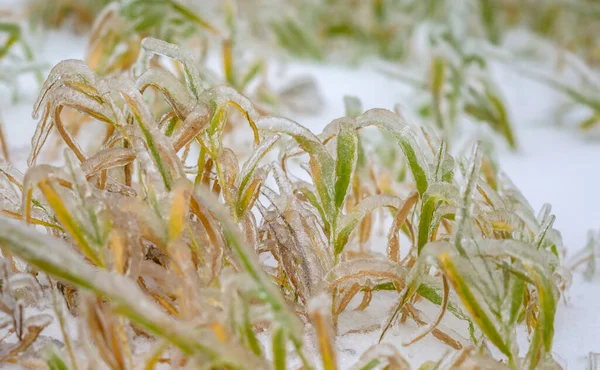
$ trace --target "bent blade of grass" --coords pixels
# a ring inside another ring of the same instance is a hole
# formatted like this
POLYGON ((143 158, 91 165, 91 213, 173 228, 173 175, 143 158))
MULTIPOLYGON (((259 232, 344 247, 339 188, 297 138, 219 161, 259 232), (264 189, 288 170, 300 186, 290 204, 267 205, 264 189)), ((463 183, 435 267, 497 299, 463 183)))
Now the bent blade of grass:
POLYGON ((183 65, 185 78, 188 88, 197 100, 200 96, 201 92, 206 89, 203 82, 202 82, 198 68, 199 63, 193 55, 176 44, 172 44, 152 37, 145 37, 141 43, 144 53, 140 53, 137 69, 141 72, 146 69, 146 65, 149 61, 152 54, 161 55, 178 61, 183 65))
POLYGON ((196 103, 196 99, 189 91, 184 83, 180 81, 170 71, 157 69, 152 68, 146 71, 135 80, 136 88, 143 94, 149 86, 153 87, 159 90, 173 108, 176 115, 185 120, 190 112, 190 108, 196 103))
POLYGON ((335 162, 321 141, 310 130, 291 120, 277 117, 265 117, 257 120, 256 124, 259 129, 270 132, 285 134, 293 137, 301 148, 311 156, 310 165, 313 179, 325 214, 328 222, 333 221, 335 210, 333 188, 334 190, 335 162))
POLYGON ((404 225, 410 211, 416 203, 418 199, 418 192, 413 191, 407 198, 401 208, 399 209, 394 217, 394 220, 388 234, 388 238, 386 252, 388 259, 395 262, 400 262, 400 244, 398 234, 403 225, 404 225))
POLYGON ((414 178, 418 192, 422 196, 425 192, 431 179, 430 173, 426 158, 417 142, 416 135, 409 126, 405 123, 401 117, 388 110, 382 109, 371 109, 356 118, 357 129, 369 126, 375 126, 389 133, 394 139, 400 147, 405 155, 414 178))

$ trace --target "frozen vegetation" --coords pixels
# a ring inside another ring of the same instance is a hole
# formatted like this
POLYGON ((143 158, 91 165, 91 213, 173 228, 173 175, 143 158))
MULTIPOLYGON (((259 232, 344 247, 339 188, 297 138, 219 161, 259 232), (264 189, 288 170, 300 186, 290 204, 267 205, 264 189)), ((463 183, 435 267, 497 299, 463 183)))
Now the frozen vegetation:
POLYGON ((307 0, 207 2, 207 6, 173 0, 106 2, 55 0, 33 1, 7 16, 1 63, 2 114, 0 164, 0 368, 106 369, 195 368, 236 369, 578 369, 596 365, 600 281, 595 269, 600 249, 600 214, 597 130, 600 126, 599 49, 592 36, 600 24, 600 8, 592 1, 497 2, 493 1, 332 1, 327 5, 307 0))

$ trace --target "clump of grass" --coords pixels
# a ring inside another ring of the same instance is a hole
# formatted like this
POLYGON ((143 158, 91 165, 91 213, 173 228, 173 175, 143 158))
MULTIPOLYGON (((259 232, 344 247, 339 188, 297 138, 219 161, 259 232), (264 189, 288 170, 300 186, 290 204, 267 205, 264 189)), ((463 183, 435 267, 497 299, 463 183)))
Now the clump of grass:
POLYGON ((12 98, 15 102, 18 97, 18 89, 17 78, 24 73, 33 73, 40 84, 43 80, 43 76, 41 72, 43 65, 35 62, 35 58, 32 50, 25 38, 23 30, 20 24, 15 21, 5 21, 0 23, 0 35, 2 44, 0 46, 0 64, 2 67, 2 72, 0 72, 0 81, 9 86, 12 90, 12 98))
POLYGON ((430 64, 425 76, 421 81, 404 73, 386 68, 384 73, 416 88, 418 99, 423 102, 417 110, 420 116, 428 122, 432 122, 447 142, 454 142, 453 138, 460 129, 459 123, 466 119, 483 122, 504 139, 511 149, 517 149, 517 142, 513 130, 509 112, 503 98, 495 84, 489 71, 488 62, 482 54, 467 47, 467 41, 456 34, 448 27, 431 36, 431 43, 434 50, 430 57, 430 64))
MULTIPOLYGON (((149 1, 134 1, 119 3, 112 3, 105 7, 95 20, 90 37, 86 63, 99 75, 115 75, 128 71, 134 64, 142 51, 141 40, 146 37, 152 37, 186 46, 192 54, 199 55, 196 71, 205 83, 212 84, 222 83, 230 86, 252 98, 258 110, 264 113, 283 110, 301 110, 305 113, 318 110, 320 97, 314 82, 307 78, 298 78, 277 89, 271 87, 267 78, 267 65, 263 55, 257 53, 247 56, 249 48, 242 47, 248 42, 247 32, 241 21, 240 11, 234 1, 226 1, 215 9, 211 6, 203 8, 173 0, 149 1), (221 67, 217 72, 206 67, 206 60, 209 50, 217 50, 221 58, 221 67), (306 99, 312 104, 302 104, 306 99)), ((168 64, 161 67, 177 74, 185 72, 176 66, 173 70, 168 64)), ((160 66, 151 59, 154 67, 160 66)))
POLYGON ((413 54, 412 39, 422 28, 432 24, 447 24, 467 37, 485 40, 491 44, 500 45, 509 33, 516 30, 523 30, 549 41, 561 49, 575 52, 590 64, 597 64, 599 46, 594 37, 594 29, 598 27, 600 10, 592 0, 582 0, 569 2, 552 0, 536 1, 505 1, 469 0, 458 4, 452 1, 392 1, 378 0, 350 2, 338 0, 319 2, 308 0, 293 0, 282 3, 265 0, 253 1, 250 6, 264 6, 266 10, 249 18, 258 32, 272 31, 275 40, 292 55, 305 58, 322 59, 334 54, 342 54, 344 58, 360 58, 366 55, 377 55, 390 60, 405 60, 413 54))
MULTIPOLYGON (((23 175, 3 161, 0 170, 2 189, 0 243, 7 264, 44 274, 54 288, 55 307, 66 345, 66 354, 52 349, 45 358, 50 368, 77 368, 100 362, 112 369, 132 368, 136 363, 152 369, 159 362, 181 367, 286 369, 296 362, 310 370, 318 357, 324 369, 338 369, 335 343, 340 315, 346 315, 354 296, 364 296, 358 309, 367 309, 374 295, 383 290, 398 294, 387 319, 374 323, 383 338, 389 328, 410 320, 420 327, 405 346, 431 335, 459 352, 427 366, 453 368, 474 364, 488 368, 534 369, 554 363, 551 357, 554 317, 560 292, 555 282, 561 241, 548 205, 536 216, 526 201, 476 144, 470 155, 453 157, 435 133, 420 135, 396 113, 382 109, 363 111, 357 99, 346 98, 348 117, 336 118, 317 135, 293 120, 262 114, 248 98, 229 86, 212 85, 203 79, 196 56, 182 47, 148 37, 141 42, 142 51, 131 73, 102 77, 79 61, 63 61, 52 69, 35 104, 34 115, 41 118, 32 142, 28 171, 23 175), (61 111, 72 110, 91 117, 105 132, 83 141, 62 123, 61 111), (377 131, 390 140, 406 164, 395 168, 368 154, 377 131), (46 140, 56 130, 65 148, 63 166, 41 164, 46 140), (528 328, 530 343, 526 353, 521 353, 515 341, 518 323, 528 328), (150 62, 157 55, 172 61, 182 70, 180 78, 150 62), (461 334, 450 331, 442 326, 444 315, 454 315, 465 324, 461 334), (419 308, 424 299, 440 307, 436 318, 428 318, 419 308), (312 326, 320 356, 307 350, 305 331, 312 326), (383 228, 389 218, 393 220, 385 240, 377 239, 376 224, 383 228), (233 133, 245 129, 252 143, 235 141, 233 133), (152 350, 144 353, 138 345, 142 337, 150 338, 152 350), (69 323, 78 325, 81 334, 75 339, 66 328, 69 323), (491 345, 502 354, 495 360, 486 350, 491 345), (228 130, 231 119, 246 123, 228 130), (382 242, 386 250, 372 248, 382 242)), ((399 352, 383 343, 364 352, 356 368, 408 368, 399 352)))
POLYGON ((566 97, 567 101, 551 111, 556 118, 552 119, 559 124, 564 124, 564 117, 573 111, 581 111, 581 107, 586 114, 578 123, 578 127, 585 133, 592 131, 600 124, 600 100, 597 96, 600 92, 598 85, 600 81, 596 69, 584 63, 582 59, 571 53, 566 53, 556 60, 554 67, 560 71, 556 73, 543 72, 519 62, 514 57, 499 49, 490 49, 488 53, 501 62, 511 66, 519 73, 528 78, 543 84, 566 97))

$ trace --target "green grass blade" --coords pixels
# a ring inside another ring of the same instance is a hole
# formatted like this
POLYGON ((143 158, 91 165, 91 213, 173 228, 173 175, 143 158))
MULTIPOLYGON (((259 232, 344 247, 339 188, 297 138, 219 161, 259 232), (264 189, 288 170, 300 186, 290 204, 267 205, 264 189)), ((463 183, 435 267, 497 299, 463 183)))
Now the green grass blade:
POLYGON ((334 190, 335 196, 335 206, 338 214, 339 213, 343 204, 349 189, 356 166, 358 155, 358 136, 356 130, 348 124, 341 124, 337 139, 336 177, 334 190))

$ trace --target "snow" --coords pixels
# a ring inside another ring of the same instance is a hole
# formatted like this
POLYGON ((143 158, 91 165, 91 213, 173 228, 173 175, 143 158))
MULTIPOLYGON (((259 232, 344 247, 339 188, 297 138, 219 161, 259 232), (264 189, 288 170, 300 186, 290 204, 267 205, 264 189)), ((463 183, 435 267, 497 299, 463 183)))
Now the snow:
MULTIPOLYGON (((508 102, 520 146, 516 153, 511 152, 498 140, 497 150, 501 167, 521 190, 536 211, 545 203, 551 203, 556 217, 555 227, 562 232, 568 257, 583 247, 588 229, 600 228, 600 174, 598 162, 600 155, 600 141, 594 141, 568 125, 553 125, 552 107, 563 99, 559 95, 534 82, 526 80, 505 66, 499 65, 493 71, 508 102)), ((344 115, 343 95, 353 95, 359 97, 365 109, 377 107, 392 109, 395 104, 408 105, 410 88, 379 72, 375 64, 367 63, 357 68, 319 64, 294 62, 285 66, 284 76, 308 74, 316 79, 325 101, 324 108, 318 116, 309 117, 299 116, 291 118, 317 132, 333 119, 344 115)), ((582 369, 586 365, 589 352, 600 352, 597 336, 600 330, 600 279, 587 283, 579 273, 574 273, 572 287, 567 291, 566 302, 561 300, 556 317, 554 350, 556 359, 567 369, 582 369)), ((19 153, 15 160, 23 169, 36 123, 31 117, 31 108, 39 88, 31 76, 22 76, 20 80, 20 96, 17 104, 12 104, 8 88, 1 87, 0 104, 8 142, 13 145, 12 152, 19 153)), ((51 66, 63 59, 83 57, 86 42, 84 37, 73 36, 66 32, 49 32, 33 42, 44 51, 37 57, 51 66)), ((344 335, 336 342, 341 351, 340 368, 348 368, 365 349, 376 343, 379 329, 365 333, 344 335)), ((374 294, 373 303, 366 311, 341 315, 341 322, 352 321, 355 328, 359 322, 377 322, 384 318, 396 295, 384 292, 374 294)), ((446 345, 428 337, 414 345, 400 348, 401 352, 414 366, 428 359, 436 359, 450 349, 446 345)), ((392 329, 384 341, 397 344, 410 337, 415 327, 409 324, 392 329)), ((60 335, 55 322, 44 335, 60 335)), ((431 318, 436 312, 433 307, 427 313, 431 318)), ((358 302, 353 302, 349 309, 357 306, 358 302)))

